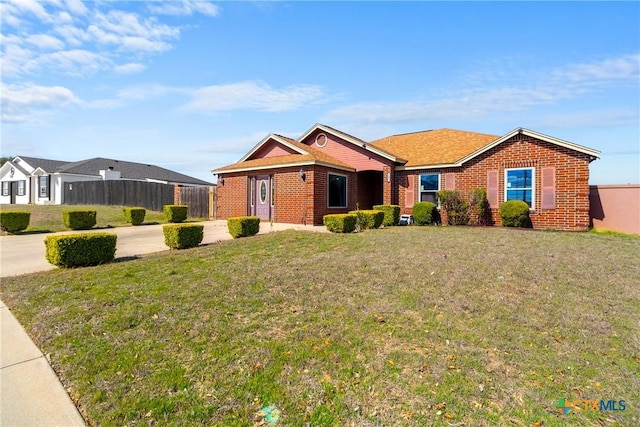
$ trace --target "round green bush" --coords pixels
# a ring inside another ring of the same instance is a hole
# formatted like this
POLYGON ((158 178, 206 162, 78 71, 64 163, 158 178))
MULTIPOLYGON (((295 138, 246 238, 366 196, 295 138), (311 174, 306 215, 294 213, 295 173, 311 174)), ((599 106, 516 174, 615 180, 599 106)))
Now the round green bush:
POLYGON ((419 202, 413 205, 412 213, 414 218, 414 222, 418 225, 429 225, 438 223, 440 219, 439 214, 437 208, 435 204, 430 202, 419 202))
POLYGON ((98 265, 112 261, 115 256, 117 235, 106 233, 83 233, 79 234, 50 235, 45 238, 45 256, 48 262, 59 267, 81 267, 98 265))
POLYGON ((524 228, 531 227, 531 223, 529 213, 529 207, 526 202, 519 200, 511 200, 502 204, 499 209, 502 225, 506 227, 522 227, 524 228))
POLYGON ((187 218, 188 212, 188 205, 163 205, 163 211, 168 222, 173 223, 180 223, 184 222, 187 218))
POLYGON ((163 226, 163 231, 165 244, 172 249, 185 249, 198 246, 203 241, 203 232, 204 226, 197 224, 168 224, 163 226))
POLYGON ((123 210, 125 221, 134 225, 139 225, 143 223, 146 212, 146 209, 141 207, 124 207, 123 210))
POLYGON ((66 210, 62 212, 63 216, 63 222, 66 227, 75 230, 87 230, 92 228, 96 225, 97 219, 97 211, 93 210, 66 210))
POLYGON ((13 233, 24 230, 28 227, 30 219, 30 211, 4 211, 0 213, 0 228, 2 231, 6 231, 10 233, 13 233))

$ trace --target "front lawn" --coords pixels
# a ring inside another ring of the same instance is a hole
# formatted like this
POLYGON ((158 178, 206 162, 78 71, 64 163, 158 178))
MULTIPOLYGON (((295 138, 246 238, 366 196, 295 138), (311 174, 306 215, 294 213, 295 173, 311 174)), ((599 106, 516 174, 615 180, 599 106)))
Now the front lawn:
POLYGON ((3 279, 1 297, 46 354, 90 425, 205 425, 238 426, 266 425, 268 416, 280 417, 273 425, 425 426, 542 425, 640 425, 640 286, 640 238, 607 235, 456 227, 394 227, 346 235, 287 231, 234 240, 183 251, 174 251, 92 268, 64 270, 3 279), (625 411, 574 410, 566 416, 557 407, 560 397, 567 401, 586 400, 625 400, 625 411))

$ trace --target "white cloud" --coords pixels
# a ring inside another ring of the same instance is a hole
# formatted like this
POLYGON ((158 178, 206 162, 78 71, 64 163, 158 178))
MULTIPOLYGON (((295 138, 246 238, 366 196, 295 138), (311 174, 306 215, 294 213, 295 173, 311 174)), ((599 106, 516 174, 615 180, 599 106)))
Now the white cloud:
MULTIPOLYGON (((392 102, 365 102, 339 107, 328 112, 322 120, 347 122, 357 126, 366 123, 398 123, 416 121, 425 121, 451 119, 478 119, 491 113, 518 111, 541 105, 551 105, 560 101, 575 98, 590 91, 595 87, 614 83, 618 84, 628 82, 637 86, 639 75, 640 54, 632 54, 581 64, 571 64, 563 68, 540 74, 519 76, 517 81, 509 81, 509 85, 501 85, 493 76, 501 70, 496 70, 483 81, 474 73, 475 86, 470 88, 459 88, 446 92, 427 100, 423 99, 392 102)), ((536 73, 540 70, 532 70, 536 73)))
POLYGON ((275 89, 264 83, 248 81, 222 85, 207 86, 193 90, 192 98, 183 108, 188 110, 206 113, 234 110, 256 110, 270 112, 278 112, 295 110, 307 104, 316 104, 325 100, 325 95, 320 87, 311 85, 293 85, 280 89, 275 89))
POLYGON ((35 34, 27 37, 26 40, 27 42, 40 48, 44 50, 59 50, 64 48, 64 43, 57 38, 46 34, 35 34))
POLYGON ((54 109, 81 103, 82 101, 74 95, 72 91, 67 88, 59 86, 40 86, 30 83, 25 84, 1 84, 1 90, 3 95, 2 110, 2 120, 7 123, 13 123, 37 121, 44 114, 54 109))
POLYGON ((119 74, 134 74, 142 71, 146 68, 145 65, 138 63, 130 63, 126 64, 120 65, 114 67, 114 71, 119 74))
POLYGON ((69 11, 75 15, 85 15, 89 12, 87 8, 82 1, 78 0, 66 0, 66 4, 69 11))
POLYGON ((602 84, 611 82, 624 80, 637 82, 640 78, 640 54, 630 54, 614 58, 610 58, 600 61, 581 64, 574 64, 569 66, 565 69, 556 71, 553 76, 560 81, 567 80, 574 83, 595 84, 602 84))
POLYGON ((183 1, 164 1, 154 2, 149 5, 148 8, 151 12, 158 14, 173 15, 191 15, 197 13, 213 17, 218 16, 220 12, 220 7, 208 1, 190 0, 185 0, 183 1))
POLYGON ((110 59, 99 54, 84 50, 76 49, 74 50, 60 51, 42 55, 38 59, 38 64, 48 69, 53 69, 62 71, 70 75, 82 77, 93 74, 101 70, 111 68, 113 64, 110 59))
MULTIPOLYGON (((36 0, 1 0, 0 13, 2 21, 2 41, 0 45, 4 78, 19 80, 26 74, 33 75, 43 72, 56 72, 77 76, 86 76, 92 73, 111 70, 120 73, 133 70, 129 64, 134 63, 143 65, 147 58, 172 49, 175 41, 180 37, 181 29, 180 25, 170 25, 159 20, 159 16, 144 16, 138 13, 119 9, 120 2, 82 2, 78 0, 50 0, 41 2, 36 0)), ((152 7, 176 14, 188 14, 199 13, 215 17, 219 12, 218 7, 209 2, 187 1, 183 2, 158 3, 152 7)), ((137 71, 144 69, 137 66, 137 71)))

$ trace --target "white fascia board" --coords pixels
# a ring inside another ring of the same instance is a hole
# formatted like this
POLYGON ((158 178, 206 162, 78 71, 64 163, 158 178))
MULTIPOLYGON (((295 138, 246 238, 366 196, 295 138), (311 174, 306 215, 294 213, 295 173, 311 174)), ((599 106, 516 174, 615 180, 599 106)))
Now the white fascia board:
POLYGON ((337 130, 329 128, 321 124, 317 123, 300 137, 296 140, 300 142, 303 140, 316 130, 319 129, 326 133, 329 133, 364 149, 394 162, 402 162, 403 160, 398 158, 375 147, 364 141, 357 139, 356 138, 337 130))
POLYGON ((264 138, 246 154, 237 163, 245 161, 252 155, 262 147, 267 142, 272 139, 301 154, 309 154, 309 153, 290 143, 277 135, 271 133, 264 138))
MULTIPOLYGON (((50 175, 54 176, 58 176, 64 178, 84 177, 88 177, 95 178, 98 180, 102 180, 102 176, 98 175, 80 174, 64 172, 55 172, 50 175)), ((72 182, 74 181, 68 180, 65 182, 72 182)), ((45 174, 47 174, 46 171, 45 174)))
POLYGON ((335 165, 329 163, 321 162, 314 160, 306 160, 297 162, 283 163, 270 165, 260 166, 240 167, 223 171, 219 170, 212 170, 211 172, 216 175, 222 175, 230 173, 245 172, 260 170, 271 169, 275 169, 289 167, 293 167, 315 165, 324 166, 332 168, 337 169, 353 172, 354 170, 351 168, 347 168, 335 165))
POLYGON ((479 155, 493 148, 518 134, 523 134, 547 142, 589 155, 595 158, 599 158, 600 154, 600 151, 596 150, 556 138, 523 128, 517 128, 512 131, 468 155, 462 158, 457 162, 461 165, 479 155))

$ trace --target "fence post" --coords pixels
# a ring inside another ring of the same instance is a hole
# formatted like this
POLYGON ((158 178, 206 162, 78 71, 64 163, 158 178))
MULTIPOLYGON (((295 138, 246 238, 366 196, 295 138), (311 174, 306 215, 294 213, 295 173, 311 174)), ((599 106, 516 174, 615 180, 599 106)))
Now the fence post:
POLYGON ((174 184, 174 203, 175 205, 179 205, 180 203, 180 187, 176 184, 174 184))

